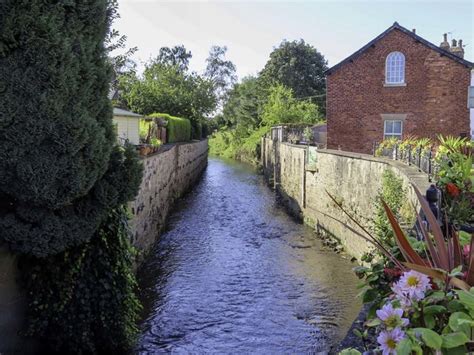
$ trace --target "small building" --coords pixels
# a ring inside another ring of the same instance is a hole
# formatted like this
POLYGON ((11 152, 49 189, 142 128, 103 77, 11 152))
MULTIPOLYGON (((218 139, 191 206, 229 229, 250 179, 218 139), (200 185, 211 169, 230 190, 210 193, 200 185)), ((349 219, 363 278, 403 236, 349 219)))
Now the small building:
POLYGON ((416 34, 415 30, 410 31, 396 23, 360 49, 336 65, 326 71, 327 79, 327 148, 366 153, 370 153, 374 143, 390 137, 401 138, 412 136, 436 138, 437 134, 470 137, 470 119, 467 104, 468 88, 471 82, 471 70, 474 64, 464 59, 463 40, 448 42, 446 33, 440 46, 436 46, 416 34))
POLYGON ((127 141, 132 144, 137 145, 140 143, 140 120, 143 116, 133 112, 125 110, 120 108, 114 107, 113 110, 113 121, 116 126, 117 137, 121 141, 127 141))

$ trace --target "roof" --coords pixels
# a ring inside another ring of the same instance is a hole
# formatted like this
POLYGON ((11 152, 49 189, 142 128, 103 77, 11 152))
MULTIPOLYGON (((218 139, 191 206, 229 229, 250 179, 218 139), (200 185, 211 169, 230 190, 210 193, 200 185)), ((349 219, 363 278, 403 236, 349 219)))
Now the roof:
POLYGON ((119 108, 115 107, 113 109, 113 115, 116 116, 124 116, 131 117, 142 118, 143 116, 139 114, 129 111, 119 108))
POLYGON ((325 71, 326 74, 328 75, 342 66, 348 62, 352 62, 356 58, 366 51, 368 49, 374 46, 376 42, 383 38, 388 34, 394 30, 398 30, 404 33, 433 50, 437 52, 441 55, 445 56, 469 68, 473 68, 474 64, 464 59, 459 57, 452 53, 439 47, 432 43, 417 35, 417 34, 398 24, 398 22, 394 22, 394 24, 378 36, 354 53, 337 64, 325 71))

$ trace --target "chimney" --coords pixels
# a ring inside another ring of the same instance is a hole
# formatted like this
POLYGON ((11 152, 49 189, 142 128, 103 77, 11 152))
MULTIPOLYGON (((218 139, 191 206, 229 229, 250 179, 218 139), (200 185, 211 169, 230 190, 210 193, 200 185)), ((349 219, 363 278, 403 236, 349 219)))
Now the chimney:
POLYGON ((464 58, 464 50, 462 44, 462 39, 459 40, 459 44, 454 38, 452 41, 452 47, 450 48, 450 52, 455 55, 461 58, 464 58))
POLYGON ((416 34, 416 29, 414 28, 413 27, 412 32, 416 34))
POLYGON ((440 48, 446 50, 450 51, 449 50, 450 46, 448 41, 447 40, 447 33, 445 33, 444 35, 443 33, 443 38, 444 38, 443 42, 440 44, 440 48))
POLYGON ((452 42, 452 47, 457 47, 457 42, 453 37, 452 42))

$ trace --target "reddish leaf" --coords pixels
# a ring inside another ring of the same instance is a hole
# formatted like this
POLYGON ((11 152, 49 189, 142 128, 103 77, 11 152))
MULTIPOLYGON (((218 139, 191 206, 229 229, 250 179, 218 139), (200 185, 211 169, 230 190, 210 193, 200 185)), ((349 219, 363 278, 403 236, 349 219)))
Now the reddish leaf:
POLYGON ((383 200, 382 203, 393 230, 396 238, 395 238, 400 249, 400 250, 407 260, 409 262, 420 265, 426 266, 427 264, 418 254, 413 248, 405 236, 403 232, 391 210, 387 204, 383 200))
POLYGON ((431 210, 426 200, 415 185, 411 184, 416 194, 420 203, 422 211, 427 219, 436 244, 437 249, 439 253, 440 263, 443 269, 449 270, 449 260, 448 253, 443 234, 434 215, 431 210))

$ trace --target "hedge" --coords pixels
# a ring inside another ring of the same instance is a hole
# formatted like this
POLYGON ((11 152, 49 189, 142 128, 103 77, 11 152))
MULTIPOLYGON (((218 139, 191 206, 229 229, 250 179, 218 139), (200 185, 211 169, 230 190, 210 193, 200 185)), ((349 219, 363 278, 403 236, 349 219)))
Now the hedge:
POLYGON ((201 140, 202 136, 202 124, 199 122, 194 122, 192 126, 192 138, 197 140, 201 140))
POLYGON ((159 113, 155 113, 148 116, 156 119, 157 118, 162 118, 168 121, 166 128, 167 128, 167 142, 172 143, 186 141, 191 141, 191 124, 190 120, 183 118, 176 117, 166 114, 159 113))

